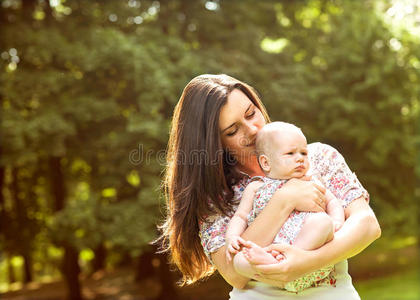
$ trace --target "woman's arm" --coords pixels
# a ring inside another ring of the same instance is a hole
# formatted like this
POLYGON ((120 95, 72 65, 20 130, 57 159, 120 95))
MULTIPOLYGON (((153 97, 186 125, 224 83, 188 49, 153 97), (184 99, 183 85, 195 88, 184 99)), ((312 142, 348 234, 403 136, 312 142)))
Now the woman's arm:
MULTIPOLYGON (((245 231, 241 236, 246 240, 250 240, 261 246, 266 246, 270 244, 290 214, 294 209, 312 211, 323 211, 325 208, 325 189, 310 181, 291 179, 282 188, 278 189, 266 206, 260 213, 254 221, 245 231)), ((226 245, 211 254, 212 260, 222 277, 232 286, 238 288, 243 288, 249 280, 249 278, 237 274, 233 267, 233 264, 226 259, 226 245)))
POLYGON ((278 244, 269 246, 268 249, 273 249, 283 253, 286 259, 275 265, 254 265, 255 271, 265 278, 271 280, 276 280, 284 282, 288 282, 314 271, 329 264, 334 264, 338 262, 351 257, 359 253, 369 245, 381 235, 381 230, 377 220, 373 212, 364 198, 359 198, 350 203, 345 210, 346 220, 342 227, 335 235, 332 241, 315 250, 307 251, 291 246, 278 244))

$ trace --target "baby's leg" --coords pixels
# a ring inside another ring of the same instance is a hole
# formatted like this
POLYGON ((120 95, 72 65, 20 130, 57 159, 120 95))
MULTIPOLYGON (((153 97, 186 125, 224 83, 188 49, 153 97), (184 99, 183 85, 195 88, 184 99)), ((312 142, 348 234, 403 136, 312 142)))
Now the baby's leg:
POLYGON ((293 244, 303 249, 307 250, 311 250, 316 249, 320 247, 331 240, 332 240, 334 232, 334 226, 332 220, 328 214, 324 213, 316 213, 307 216, 301 229, 293 244))
POLYGON ((251 247, 244 247, 242 251, 235 255, 233 262, 235 270, 240 274, 251 278, 256 273, 251 266, 251 264, 271 264, 278 263, 277 259, 273 257, 273 255, 267 252, 263 248, 253 243, 251 247))

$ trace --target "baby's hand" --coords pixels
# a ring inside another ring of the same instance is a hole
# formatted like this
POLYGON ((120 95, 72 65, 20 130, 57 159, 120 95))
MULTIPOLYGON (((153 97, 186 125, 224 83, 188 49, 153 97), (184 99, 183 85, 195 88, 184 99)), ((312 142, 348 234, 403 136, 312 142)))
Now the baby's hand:
POLYGON ((334 227, 334 232, 337 232, 342 226, 344 222, 335 220, 333 221, 334 227))
POLYGON ((226 256, 228 261, 231 261, 233 256, 234 255, 238 253, 241 250, 242 246, 245 242, 240 236, 233 236, 227 239, 226 256))

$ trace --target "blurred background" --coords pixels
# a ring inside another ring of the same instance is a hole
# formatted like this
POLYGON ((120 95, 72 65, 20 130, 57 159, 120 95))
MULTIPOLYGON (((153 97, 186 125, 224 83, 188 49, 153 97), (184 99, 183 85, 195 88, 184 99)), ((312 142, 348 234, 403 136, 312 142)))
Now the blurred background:
POLYGON ((190 1, 174 0, 160 1, 2 0, 0 8, 0 107, 1 111, 0 158, 0 298, 8 299, 228 299, 229 287, 217 274, 205 282, 179 289, 175 283, 181 277, 149 243, 157 236, 156 225, 162 222, 166 208, 159 187, 165 163, 165 152, 171 115, 184 86, 195 76, 204 73, 227 73, 257 88, 273 120, 293 122, 303 129, 309 142, 321 141, 336 147, 370 193, 372 206, 382 226, 382 237, 363 252, 350 260, 350 271, 362 299, 420 299, 419 271, 419 189, 420 161, 419 151, 420 57, 420 3, 415 0, 324 1, 320 0, 296 1, 190 1))

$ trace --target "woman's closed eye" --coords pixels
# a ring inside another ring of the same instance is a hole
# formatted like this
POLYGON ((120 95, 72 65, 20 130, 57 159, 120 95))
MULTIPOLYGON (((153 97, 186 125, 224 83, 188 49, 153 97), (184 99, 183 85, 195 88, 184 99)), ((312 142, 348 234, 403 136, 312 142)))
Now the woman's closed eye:
POLYGON ((231 132, 227 133, 227 136, 231 136, 235 135, 238 130, 237 129, 231 132))
POLYGON ((256 112, 254 109, 253 112, 246 116, 247 119, 251 119, 255 114, 256 112))

